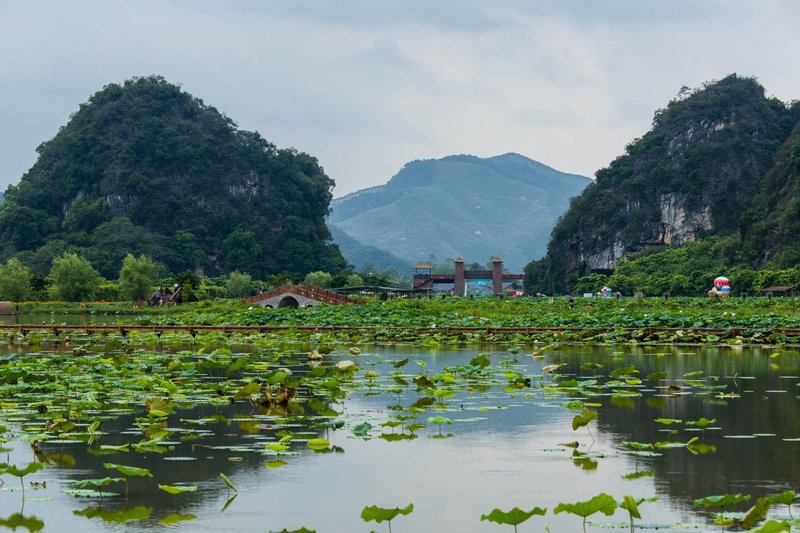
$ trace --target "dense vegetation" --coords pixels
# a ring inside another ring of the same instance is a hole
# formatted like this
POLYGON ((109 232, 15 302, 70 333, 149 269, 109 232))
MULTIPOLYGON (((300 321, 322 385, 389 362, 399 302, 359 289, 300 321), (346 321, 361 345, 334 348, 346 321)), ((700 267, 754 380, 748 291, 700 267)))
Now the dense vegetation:
POLYGON ((586 298, 577 298, 571 305, 567 298, 496 298, 396 299, 385 301, 371 299, 358 306, 320 306, 300 310, 229 307, 196 308, 184 313, 172 313, 167 317, 160 313, 149 316, 145 310, 138 320, 143 324, 152 325, 282 327, 288 330, 276 333, 286 339, 317 342, 419 342, 432 345, 470 342, 625 343, 661 344, 668 343, 797 343, 800 325, 800 300, 793 298, 736 298, 720 301, 703 298, 586 298), (505 330, 501 328, 537 328, 542 331, 505 330), (308 331, 318 326, 321 331, 308 331))
POLYGON ((87 259, 106 279, 116 275, 126 254, 146 254, 173 273, 186 269, 215 275, 240 270, 261 278, 286 271, 300 275, 316 270, 340 271, 346 266, 325 225, 333 184, 313 156, 290 149, 279 149, 256 133, 237 129, 236 124, 220 112, 158 76, 131 79, 121 85, 110 84, 82 104, 56 136, 38 147, 38 159, 17 185, 8 187, 0 212, 0 256, 4 260, 14 256, 43 276, 49 271, 54 257, 72 251, 87 259))
MULTIPOLYGON (((492 256, 500 256, 507 267, 518 273, 530 258, 543 256, 549 232, 558 218, 566 209, 570 198, 580 193, 590 180, 582 176, 563 173, 518 154, 511 153, 485 159, 466 155, 451 156, 436 160, 413 161, 407 164, 385 185, 362 190, 333 201, 329 223, 360 243, 374 246, 412 263, 429 260, 431 255, 441 259, 461 256, 467 261, 485 261, 492 256)), ((379 265, 380 259, 346 255, 348 259, 359 268, 365 258, 379 265)))
POLYGON ((745 261, 732 259, 741 256, 740 238, 734 235, 725 237, 710 237, 678 247, 667 247, 661 250, 651 252, 634 259, 620 261, 612 274, 594 273, 578 278, 574 286, 575 294, 599 291, 601 287, 608 286, 627 295, 638 293, 653 296, 690 296, 704 294, 713 287, 713 279, 722 274, 729 278, 735 295, 758 295, 761 290, 775 285, 800 287, 800 265, 784 268, 751 268, 745 261))
MULTIPOLYGON (((597 173, 597 180, 578 196, 553 230, 546 257, 525 267, 530 290, 562 291, 575 287, 580 277, 590 273, 608 274, 624 259, 630 259, 655 248, 681 245, 710 236, 721 238, 704 246, 719 255, 708 257, 707 269, 750 269, 793 266, 800 257, 792 238, 797 222, 798 134, 790 135, 800 116, 800 104, 789 105, 764 95, 764 88, 753 79, 732 75, 720 81, 710 83, 693 92, 684 91, 664 109, 656 112, 651 130, 628 145, 626 153, 597 173)), ((691 276, 686 268, 682 273, 691 276)))

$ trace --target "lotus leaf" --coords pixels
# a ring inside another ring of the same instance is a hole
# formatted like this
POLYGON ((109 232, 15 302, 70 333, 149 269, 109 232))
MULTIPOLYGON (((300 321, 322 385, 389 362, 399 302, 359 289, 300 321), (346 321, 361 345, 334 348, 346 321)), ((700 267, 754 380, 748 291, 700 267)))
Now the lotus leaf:
POLYGON ((234 492, 238 494, 238 491, 229 478, 223 473, 219 473, 219 475, 229 489, 234 491, 234 492))
POLYGON ((153 476, 149 469, 130 466, 116 464, 110 463, 103 463, 103 466, 107 469, 111 469, 116 470, 122 474, 126 477, 148 477, 152 478, 153 476))
POLYGON ((546 508, 535 507, 529 511, 524 511, 516 507, 508 511, 502 511, 498 508, 494 508, 490 513, 481 515, 481 521, 488 521, 499 524, 512 525, 516 530, 516 526, 526 521, 532 516, 537 515, 544 516, 548 512, 546 508))
POLYGON ((756 523, 765 519, 772 502, 771 502, 769 497, 762 497, 757 500, 757 503, 748 510, 740 521, 740 526, 745 529, 752 529, 756 523))
POLYGON ((188 492, 197 492, 197 486, 186 485, 182 486, 170 485, 165 485, 159 484, 158 487, 159 489, 172 495, 176 495, 188 492))
POLYGON ((791 526, 790 522, 786 521, 768 520, 762 527, 755 531, 755 533, 772 533, 787 532, 791 531, 791 526))
POLYGON ((414 507, 413 503, 411 503, 404 508, 382 508, 375 505, 364 507, 361 513, 361 518, 365 521, 375 521, 378 523, 385 521, 389 521, 389 522, 399 515, 408 515, 413 511, 414 507))
POLYGON ((601 493, 586 501, 581 501, 574 503, 559 503, 554 509, 554 513, 558 514, 562 512, 567 512, 585 518, 599 512, 609 516, 613 515, 617 507, 617 502, 613 497, 605 493, 601 493))
POLYGON ((318 450, 325 450, 330 447, 330 443, 328 439, 322 438, 315 438, 311 439, 307 442, 307 446, 313 450, 317 451, 318 450))
POLYGON ((713 507, 725 507, 742 502, 748 501, 752 498, 748 495, 743 495, 740 493, 735 494, 729 494, 709 496, 693 500, 694 506, 713 507))
POLYGON ((591 421, 597 418, 597 412, 593 410, 587 409, 574 417, 572 421, 572 426, 573 430, 577 430, 581 427, 587 426, 591 421))

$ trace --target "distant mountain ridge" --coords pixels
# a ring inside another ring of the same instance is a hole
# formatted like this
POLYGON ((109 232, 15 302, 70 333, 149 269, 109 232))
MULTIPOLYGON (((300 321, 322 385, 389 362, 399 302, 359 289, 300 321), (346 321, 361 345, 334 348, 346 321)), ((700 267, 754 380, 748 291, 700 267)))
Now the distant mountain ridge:
POLYGON ((570 198, 579 194, 592 180, 586 177, 562 172, 518 154, 507 154, 486 158, 469 155, 455 155, 433 160, 419 160, 408 163, 386 184, 357 191, 332 201, 328 225, 343 231, 360 243, 372 245, 411 262, 426 260, 433 256, 439 261, 460 256, 468 262, 486 262, 491 256, 500 256, 510 270, 520 271, 527 262, 544 254, 550 232, 558 218, 568 207, 570 198))

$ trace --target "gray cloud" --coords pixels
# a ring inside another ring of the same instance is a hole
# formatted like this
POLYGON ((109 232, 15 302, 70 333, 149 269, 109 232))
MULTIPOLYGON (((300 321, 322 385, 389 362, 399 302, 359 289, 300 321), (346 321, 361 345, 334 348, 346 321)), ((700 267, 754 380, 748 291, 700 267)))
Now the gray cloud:
POLYGON ((623 151, 626 143, 648 130, 654 110, 665 105, 683 85, 694 86, 733 72, 757 76, 769 92, 785 100, 800 98, 800 73, 790 67, 796 47, 795 29, 800 11, 795 0, 672 0, 546 0, 542 1, 416 0, 397 1, 261 0, 78 0, 0 1, 0 185, 16 182, 35 160, 35 146, 55 135, 79 104, 107 84, 157 72, 227 114, 244 129, 257 130, 279 146, 292 146, 315 155, 337 183, 336 195, 387 181, 408 160, 464 153, 488 156, 513 150, 565 171, 592 174, 623 151))

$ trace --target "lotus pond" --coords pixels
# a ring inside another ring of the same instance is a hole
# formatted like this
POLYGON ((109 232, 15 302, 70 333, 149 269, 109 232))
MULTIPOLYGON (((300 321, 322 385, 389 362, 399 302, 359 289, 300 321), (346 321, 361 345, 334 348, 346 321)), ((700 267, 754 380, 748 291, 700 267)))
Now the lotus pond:
POLYGON ((0 525, 32 531, 131 531, 157 528, 215 531, 396 531, 515 531, 569 531, 644 528, 668 531, 739 529, 741 524, 770 531, 798 529, 799 506, 791 507, 800 476, 800 352, 788 348, 732 346, 612 346, 533 344, 469 347, 386 346, 334 344, 284 345, 279 337, 257 336, 131 334, 127 339, 117 336, 74 336, 68 345, 46 336, 11 339, 0 347, 0 421, 4 448, 0 473, 0 525))

